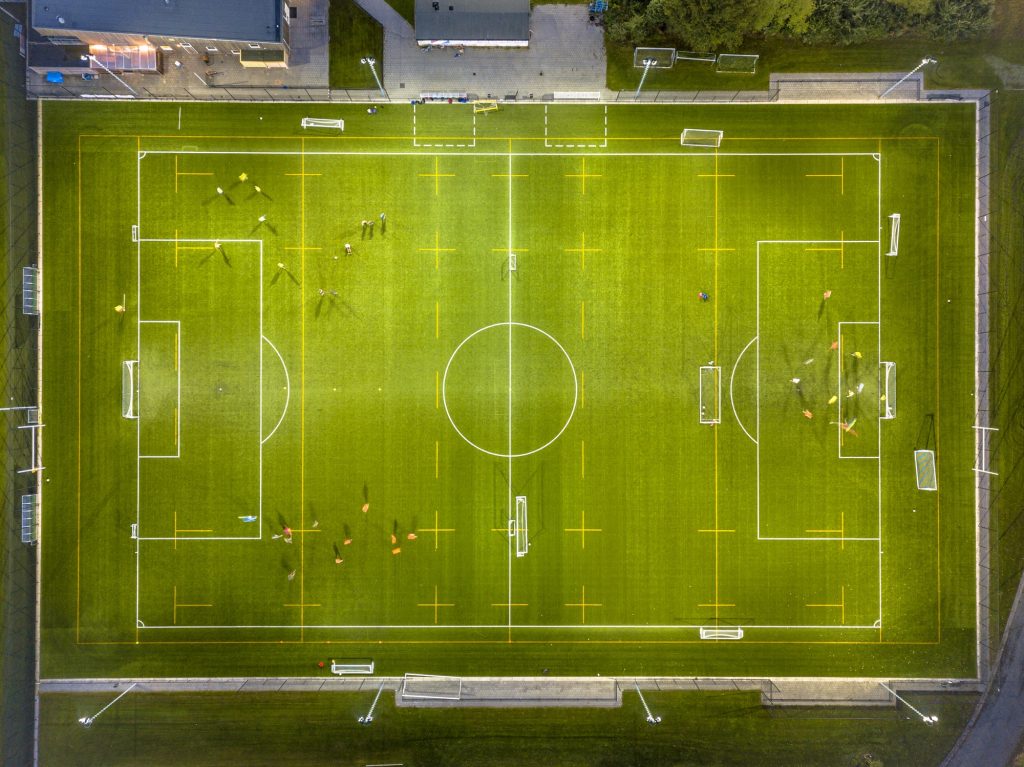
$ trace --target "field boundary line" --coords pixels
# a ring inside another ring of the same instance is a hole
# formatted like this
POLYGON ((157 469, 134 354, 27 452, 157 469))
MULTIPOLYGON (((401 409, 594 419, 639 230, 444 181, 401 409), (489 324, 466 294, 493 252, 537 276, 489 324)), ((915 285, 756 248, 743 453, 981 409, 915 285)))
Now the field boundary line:
MULTIPOLYGON (((274 427, 268 435, 261 440, 261 444, 265 444, 277 431, 284 419, 287 413, 290 400, 291 391, 290 386, 290 378, 287 366, 281 354, 275 345, 265 335, 261 335, 262 340, 270 346, 277 356, 280 361, 285 374, 286 388, 286 400, 280 417, 274 427)), ((261 429, 262 427, 262 384, 261 386, 261 429)), ((261 370, 262 368, 262 358, 261 360, 261 370)))
MULTIPOLYGON (((735 374, 741 360, 751 345, 758 341, 758 337, 756 334, 741 351, 734 363, 730 377, 729 390, 731 407, 737 423, 749 439, 757 446, 758 440, 753 437, 745 427, 736 410, 734 399, 734 387, 733 385, 735 374)), ((757 383, 759 388, 759 380, 757 383)))

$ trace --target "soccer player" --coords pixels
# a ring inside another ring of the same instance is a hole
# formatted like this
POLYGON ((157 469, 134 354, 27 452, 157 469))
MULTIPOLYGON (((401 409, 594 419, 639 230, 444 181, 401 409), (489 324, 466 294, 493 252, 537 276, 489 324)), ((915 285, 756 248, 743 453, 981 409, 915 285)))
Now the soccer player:
POLYGON ((832 291, 830 290, 825 290, 823 294, 823 301, 827 300, 831 297, 832 291))
POLYGON ((836 403, 838 399, 837 395, 833 394, 829 399, 828 401, 828 405, 832 405, 836 403))
POLYGON ((352 255, 353 251, 353 249, 350 243, 345 243, 344 247, 346 255, 352 255))
POLYGON ((806 409, 805 408, 802 412, 803 416, 808 419, 812 419, 813 418, 813 414, 810 410, 806 409))
POLYGON ((253 515, 248 515, 244 516, 239 516, 239 519, 245 523, 251 523, 256 521, 257 517, 253 515))
POLYGON ((121 315, 125 314, 126 310, 125 306, 119 304, 114 307, 114 311, 119 314, 121 315))

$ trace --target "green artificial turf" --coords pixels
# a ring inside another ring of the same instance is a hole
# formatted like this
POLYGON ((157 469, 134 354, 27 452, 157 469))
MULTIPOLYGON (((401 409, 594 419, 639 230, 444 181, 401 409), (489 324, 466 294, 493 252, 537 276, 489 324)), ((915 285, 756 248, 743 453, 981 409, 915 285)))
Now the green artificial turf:
POLYGON ((375 660, 378 672, 714 675, 969 676, 975 674, 971 403, 973 375, 973 110, 965 105, 613 107, 519 106, 475 118, 469 105, 433 105, 412 109, 339 107, 345 134, 302 132, 303 107, 187 105, 176 135, 177 110, 159 105, 46 104, 43 115, 47 260, 44 389, 49 414, 43 556, 43 675, 309 674, 321 659, 375 660), (878 421, 882 360, 897 363, 896 419, 878 421), (916 490, 913 450, 936 450, 940 492, 916 490), (720 151, 679 147, 684 126, 725 131, 720 151), (123 361, 138 359, 137 420, 123 418, 123 361), (527 503, 529 552, 520 558, 508 529, 521 495, 527 503), (701 642, 699 627, 744 628, 742 642, 701 642), (888 259, 889 211, 902 213, 900 256, 888 259))
POLYGON ((372 89, 377 86, 371 71, 360 59, 371 57, 376 58, 378 75, 383 76, 383 30, 381 25, 352 0, 331 0, 329 14, 330 49, 329 54, 329 86, 334 89, 372 89))
POLYGON ((356 719, 366 713, 374 694, 321 693, 146 695, 131 693, 85 729, 75 721, 107 704, 113 696, 42 696, 40 763, 47 766, 240 764, 255 765, 387 764, 422 765, 604 765, 745 765, 763 763, 833 766, 867 765, 867 754, 886 766, 938 764, 969 717, 977 696, 911 696, 912 704, 940 718, 936 726, 924 727, 907 709, 774 709, 762 707, 756 693, 740 692, 673 693, 647 691, 643 697, 663 722, 655 728, 647 724, 636 693, 624 691, 621 709, 396 709, 392 692, 381 697, 372 726, 361 726, 356 719))

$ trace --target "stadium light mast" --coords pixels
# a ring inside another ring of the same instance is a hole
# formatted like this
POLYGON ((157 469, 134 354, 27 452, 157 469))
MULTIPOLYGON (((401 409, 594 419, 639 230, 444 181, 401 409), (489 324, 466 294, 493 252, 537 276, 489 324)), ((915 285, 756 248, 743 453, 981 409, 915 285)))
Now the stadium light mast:
POLYGON ((663 719, 659 716, 654 716, 647 703, 636 680, 633 681, 637 692, 646 714, 646 722, 652 725, 660 724, 663 719))
POLYGON ((135 96, 140 95, 130 85, 106 66, 94 55, 91 53, 80 57, 82 61, 90 61, 95 63, 113 77, 135 96))
POLYGON ((639 84, 635 94, 634 99, 638 99, 650 68, 656 64, 657 60, 653 58, 645 58, 643 60, 644 70, 639 84))
POLYGON ((879 99, 885 98, 891 92, 925 66, 929 64, 934 64, 938 63, 936 59, 929 57, 925 57, 918 65, 898 81, 883 92, 879 97, 879 99))
POLYGON ((88 727, 104 712, 112 706, 134 688, 139 683, 132 683, 132 684, 111 701, 92 716, 85 716, 78 719, 79 723, 84 727, 88 727))
POLYGON ((374 718, 373 714, 380 698, 386 683, 385 681, 382 681, 369 710, 367 714, 358 718, 358 722, 365 725, 371 724, 374 718))
POLYGON ((384 88, 378 75, 375 67, 376 59, 369 57, 360 58, 360 63, 368 65, 372 73, 382 97, 386 99, 389 98, 387 93, 384 88))
POLYGON ((938 717, 933 715, 927 715, 922 712, 911 704, 897 693, 890 687, 884 683, 879 682, 880 685, 897 699, 910 708, 914 713, 918 715, 925 724, 931 725, 938 722, 938 717))

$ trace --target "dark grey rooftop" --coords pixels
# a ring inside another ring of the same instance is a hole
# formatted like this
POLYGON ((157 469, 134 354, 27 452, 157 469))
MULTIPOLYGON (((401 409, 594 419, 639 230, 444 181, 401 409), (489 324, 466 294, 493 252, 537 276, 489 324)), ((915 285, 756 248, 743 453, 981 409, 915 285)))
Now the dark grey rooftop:
POLYGON ((439 10, 433 10, 435 0, 415 0, 415 31, 417 40, 479 40, 488 41, 529 40, 530 0, 436 0, 439 10))
POLYGON ((32 27, 88 32, 167 36, 175 37, 258 42, 281 42, 281 0, 36 0, 32 5, 32 27))

